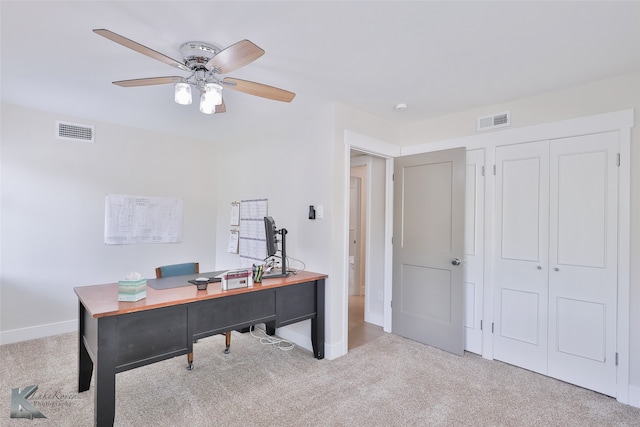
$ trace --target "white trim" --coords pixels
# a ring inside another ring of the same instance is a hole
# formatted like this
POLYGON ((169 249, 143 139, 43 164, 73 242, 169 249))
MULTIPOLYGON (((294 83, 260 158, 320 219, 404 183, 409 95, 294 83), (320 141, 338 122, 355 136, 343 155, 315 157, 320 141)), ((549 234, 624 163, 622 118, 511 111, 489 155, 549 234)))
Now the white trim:
POLYGON ((635 407, 640 408, 640 386, 629 386, 629 400, 628 404, 635 407))
MULTIPOLYGON (((291 342, 300 347, 312 352, 312 344, 310 336, 304 333, 300 333, 296 329, 290 326, 285 326, 276 329, 276 336, 291 342)), ((324 357, 329 360, 333 360, 344 354, 340 352, 343 344, 330 345, 325 342, 324 345, 324 357)), ((306 320, 298 324, 301 325, 301 330, 309 330, 311 320, 306 320)))
POLYGON ((401 156, 401 148, 397 146, 363 135, 357 133, 349 130, 344 130, 344 138, 345 144, 348 148, 347 153, 349 154, 351 148, 381 157, 390 158, 401 156))
POLYGON ((53 336, 65 333, 74 332, 78 331, 78 321, 76 319, 66 321, 41 325, 4 331, 0 332, 0 345, 14 343, 28 340, 53 336))
MULTIPOLYGON (((486 177, 485 188, 487 200, 485 204, 485 243, 485 254, 494 253, 492 244, 494 212, 493 207, 495 181, 491 171, 495 160, 494 148, 498 146, 543 140, 549 140, 574 136, 613 131, 619 132, 621 163, 619 173, 619 230, 627 230, 619 234, 618 279, 617 351, 620 357, 617 372, 617 400, 622 403, 629 403, 630 397, 629 374, 630 360, 630 309, 629 305, 630 285, 630 129, 634 124, 634 109, 618 111, 517 128, 405 147, 401 148, 401 155, 406 155, 430 152, 465 146, 468 150, 486 147, 486 177)), ((483 341, 483 358, 493 359, 493 342, 490 325, 493 320, 493 312, 489 313, 485 306, 484 330, 486 337, 483 341)), ((493 296, 493 279, 490 260, 487 259, 485 275, 485 301, 489 301, 493 296)))
POLYGON ((630 163, 631 159, 630 150, 630 127, 619 129, 619 145, 621 162, 618 173, 619 184, 618 195, 618 305, 617 334, 617 351, 619 355, 619 360, 617 372, 617 400, 623 403, 629 403, 630 343, 630 232, 631 228, 630 219, 630 196, 631 192, 630 163), (620 230, 627 231, 622 234, 620 230))
POLYGON ((393 248, 392 244, 393 232, 393 195, 394 187, 393 183, 394 165, 393 158, 386 158, 386 177, 385 200, 385 232, 384 283, 384 320, 383 330, 388 333, 392 333, 392 311, 391 304, 392 298, 393 258, 393 248))
POLYGON ((619 130, 632 127, 634 123, 633 109, 607 113, 523 127, 503 130, 476 135, 402 147, 401 152, 402 156, 436 151, 464 146, 469 150, 479 148, 488 148, 503 145, 566 137, 619 130))

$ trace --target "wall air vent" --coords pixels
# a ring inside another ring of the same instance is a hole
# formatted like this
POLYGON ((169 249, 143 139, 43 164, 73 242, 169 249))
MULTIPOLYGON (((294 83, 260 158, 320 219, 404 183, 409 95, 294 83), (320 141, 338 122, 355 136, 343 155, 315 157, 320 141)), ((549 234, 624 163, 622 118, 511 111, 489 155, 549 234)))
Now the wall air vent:
POLYGON ((505 111, 507 112, 498 113, 490 115, 477 118, 477 131, 482 131, 499 128, 503 127, 510 126, 510 111, 505 111))
POLYGON ((56 121, 56 139, 79 141, 89 142, 93 143, 95 134, 93 126, 83 125, 71 123, 56 121))

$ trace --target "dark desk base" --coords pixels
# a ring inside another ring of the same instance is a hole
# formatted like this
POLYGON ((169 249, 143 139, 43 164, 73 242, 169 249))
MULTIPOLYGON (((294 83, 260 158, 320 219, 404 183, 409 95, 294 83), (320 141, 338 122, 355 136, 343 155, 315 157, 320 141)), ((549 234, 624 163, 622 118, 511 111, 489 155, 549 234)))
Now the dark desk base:
POLYGON ((311 338, 314 357, 324 359, 324 279, 272 288, 265 287, 255 291, 118 315, 93 318, 80 300, 79 305, 79 363, 78 392, 89 390, 94 367, 96 372, 95 383, 95 426, 112 426, 115 418, 115 374, 177 356, 192 353, 194 340, 233 330, 245 328, 258 323, 265 323, 269 332, 274 333, 276 328, 311 319, 311 338))

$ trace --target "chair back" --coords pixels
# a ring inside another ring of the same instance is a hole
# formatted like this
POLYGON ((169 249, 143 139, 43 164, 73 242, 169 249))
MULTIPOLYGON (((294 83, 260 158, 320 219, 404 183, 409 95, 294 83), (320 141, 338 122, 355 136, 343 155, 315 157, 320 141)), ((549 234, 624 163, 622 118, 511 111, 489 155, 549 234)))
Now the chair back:
POLYGON ((197 274, 199 273, 199 262, 191 262, 189 263, 184 263, 171 265, 161 266, 156 268, 156 277, 158 278, 176 276, 180 275, 197 274))

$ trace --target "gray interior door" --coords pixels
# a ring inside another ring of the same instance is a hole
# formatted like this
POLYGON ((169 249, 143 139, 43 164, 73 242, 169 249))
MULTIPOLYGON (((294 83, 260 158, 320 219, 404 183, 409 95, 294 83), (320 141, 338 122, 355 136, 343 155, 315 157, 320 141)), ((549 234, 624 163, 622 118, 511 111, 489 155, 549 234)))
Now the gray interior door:
POLYGON ((463 295, 463 271, 462 260, 464 249, 465 189, 466 153, 465 147, 437 152, 401 157, 394 160, 394 208, 392 329, 394 333, 460 355, 464 352, 463 295))

